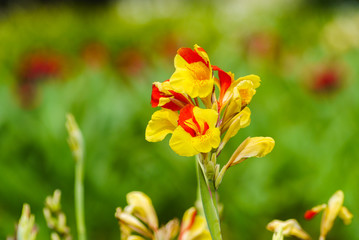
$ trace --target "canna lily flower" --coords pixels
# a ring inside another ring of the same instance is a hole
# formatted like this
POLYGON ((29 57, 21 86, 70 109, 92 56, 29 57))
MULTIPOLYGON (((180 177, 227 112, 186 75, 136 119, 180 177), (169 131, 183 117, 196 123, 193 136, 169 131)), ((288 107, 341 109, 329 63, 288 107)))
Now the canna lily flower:
POLYGON ((256 75, 248 75, 234 80, 234 74, 230 72, 226 72, 216 66, 212 66, 214 71, 218 71, 218 79, 215 78, 215 84, 219 87, 220 93, 218 101, 218 108, 220 112, 229 102, 230 105, 226 111, 231 113, 229 117, 233 116, 240 111, 249 104, 253 96, 256 92, 256 88, 260 87, 260 78, 256 75))
POLYGON ((153 229, 157 229, 158 227, 158 221, 156 213, 153 207, 151 199, 146 195, 141 192, 130 192, 126 197, 127 201, 129 205, 126 207, 125 211, 130 213, 136 216, 149 226, 149 227, 153 229))
POLYGON ((275 144, 275 142, 273 138, 269 137, 256 137, 250 138, 249 136, 246 140, 241 143, 241 144, 233 154, 228 162, 230 166, 233 166, 243 161, 248 158, 253 157, 262 157, 266 155, 271 152, 275 144))
POLYGON ((230 72, 226 72, 216 66, 212 66, 213 70, 218 72, 218 78, 219 79, 215 78, 215 82, 219 89, 220 93, 218 101, 218 108, 219 110, 227 104, 230 99, 232 95, 232 93, 231 91, 227 91, 230 87, 234 81, 234 74, 233 74, 230 72))
POLYGON ((298 220, 292 219, 291 219, 284 221, 278 220, 274 220, 269 223, 266 228, 270 231, 274 232, 273 239, 274 240, 283 240, 283 236, 292 236, 296 237, 300 239, 307 240, 311 239, 309 235, 303 230, 297 221, 298 220))
POLYGON ((153 207, 151 199, 146 195, 143 192, 129 192, 126 197, 128 205, 123 209, 117 207, 115 216, 119 221, 121 229, 121 233, 122 239, 143 239, 141 238, 136 238, 136 236, 131 234, 134 232, 146 238, 155 239, 155 234, 158 230, 158 221, 156 213, 153 207))
POLYGON ((146 129, 146 140, 149 141, 154 142, 163 140, 167 134, 172 133, 172 136, 169 144, 173 151, 182 156, 193 156, 201 152, 206 153, 219 146, 220 140, 220 132, 216 125, 218 117, 218 113, 211 109, 203 109, 189 104, 182 108, 179 114, 167 109, 162 109, 154 113, 146 129))
POLYGON ((176 70, 170 79, 171 86, 176 92, 184 94, 188 94, 190 97, 195 98, 197 97, 204 98, 211 94, 213 90, 214 80, 213 81, 212 67, 209 60, 208 56, 204 49, 195 44, 194 50, 187 48, 180 48, 177 52, 174 62, 176 70))
MULTIPOLYGON (((242 162, 248 158, 255 157, 263 157, 268 154, 273 150, 275 143, 274 139, 270 137, 255 137, 251 138, 249 137, 243 141, 233 154, 229 160, 219 173, 216 178, 215 187, 218 188, 223 179, 225 173, 229 167, 236 165, 242 162)), ((220 148, 217 149, 220 150, 220 148)))
POLYGON ((344 198, 344 194, 340 189, 338 191, 334 193, 330 199, 329 198, 328 204, 324 204, 316 206, 309 210, 305 214, 305 219, 309 220, 316 216, 319 212, 324 211, 321 222, 320 235, 320 240, 325 240, 326 236, 333 226, 335 220, 338 215, 346 225, 350 224, 353 216, 346 207, 343 206, 344 198))
POLYGON ((212 239, 210 234, 206 227, 207 225, 205 218, 201 216, 197 215, 197 210, 193 207, 189 209, 185 212, 185 213, 182 220, 180 234, 178 238, 178 240, 210 240, 212 239))
POLYGON ((159 239, 167 240, 172 239, 173 239, 178 235, 179 229, 179 223, 178 219, 174 219, 170 221, 166 224, 166 225, 160 228, 156 234, 156 240, 159 239))
POLYGON ((181 228, 178 220, 174 219, 170 221, 165 225, 159 228, 157 216, 152 204, 151 199, 145 194, 141 192, 131 192, 127 194, 128 207, 127 205, 124 209, 117 207, 115 216, 119 221, 121 232, 121 240, 143 240, 147 239, 156 240, 174 240, 178 235, 178 240, 211 240, 210 234, 206 227, 207 225, 206 221, 203 216, 198 216, 194 206, 186 211, 183 217, 181 228))
POLYGON ((217 148, 220 143, 220 132, 216 125, 218 117, 218 113, 211 109, 202 109, 198 107, 194 107, 193 105, 188 105, 181 109, 178 121, 178 127, 174 130, 171 138, 169 143, 171 148, 178 154, 182 156, 193 156, 199 153, 205 153, 210 152, 213 148, 217 148))
POLYGON ((256 92, 256 88, 260 86, 260 78, 256 75, 249 75, 247 76, 241 77, 232 83, 231 87, 227 91, 228 98, 227 102, 224 102, 224 105, 228 103, 228 105, 224 113, 223 120, 223 124, 231 120, 231 118, 237 114, 251 102, 252 98, 256 92))
POLYGON ((229 141, 229 139, 235 136, 241 128, 243 128, 247 127, 250 123, 250 118, 251 112, 249 108, 245 107, 242 111, 237 114, 229 121, 225 124, 222 124, 220 129, 221 133, 226 132, 226 133, 217 151, 218 152, 220 152, 223 148, 225 144, 229 141))
POLYGON ((185 95, 175 92, 171 86, 168 79, 162 83, 158 82, 154 82, 152 86, 152 88, 151 103, 152 107, 160 107, 168 109, 175 111, 179 110, 186 105, 191 103, 185 95))

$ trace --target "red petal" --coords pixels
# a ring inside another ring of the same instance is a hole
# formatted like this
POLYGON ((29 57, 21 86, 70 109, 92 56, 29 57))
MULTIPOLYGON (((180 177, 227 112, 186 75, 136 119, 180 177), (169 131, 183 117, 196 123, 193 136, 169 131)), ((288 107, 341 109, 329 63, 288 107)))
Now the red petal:
POLYGON ((204 59, 195 51, 189 48, 180 48, 177 52, 186 62, 190 64, 193 63, 198 62, 202 62, 207 65, 204 59))
POLYGON ((218 66, 214 65, 212 65, 212 70, 215 71, 221 70, 218 66))
POLYGON ((185 124, 185 121, 189 119, 194 119, 193 110, 194 106, 190 104, 187 105, 181 109, 179 116, 178 123, 181 127, 193 137, 197 136, 195 130, 185 124))
POLYGON ((190 101, 182 94, 178 93, 174 91, 170 91, 172 90, 168 91, 173 95, 175 99, 179 100, 181 102, 185 103, 184 105, 190 104, 190 101))
POLYGON ((204 129, 202 133, 203 136, 207 131, 209 128, 209 126, 207 122, 205 122, 204 125, 204 129))
POLYGON ((152 87, 151 102, 152 107, 157 107, 159 103, 159 99, 162 97, 161 93, 158 88, 157 88, 155 84, 153 84, 152 87))
POLYGON ((315 216, 319 213, 312 210, 309 210, 305 212, 304 217, 306 220, 310 220, 315 217, 315 216))
POLYGON ((203 52, 205 52, 206 53, 204 49, 201 47, 197 47, 197 50, 203 52))
POLYGON ((232 82, 232 79, 230 75, 224 71, 220 69, 218 69, 218 74, 220 82, 221 90, 221 95, 225 93, 230 86, 232 82))
POLYGON ((161 107, 172 110, 173 111, 178 111, 182 108, 181 107, 172 102, 169 102, 165 104, 161 107))

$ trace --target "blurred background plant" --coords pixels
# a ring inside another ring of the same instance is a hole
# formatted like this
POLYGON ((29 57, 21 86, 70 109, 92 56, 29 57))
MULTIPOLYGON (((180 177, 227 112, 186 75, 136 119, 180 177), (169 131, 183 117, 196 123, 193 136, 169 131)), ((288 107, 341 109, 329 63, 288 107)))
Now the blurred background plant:
MULTIPOLYGON (((73 206, 73 178, 74 164, 66 142, 67 134, 64 125, 66 112, 73 112, 81 128, 86 142, 85 189, 87 230, 90 239, 119 239, 119 231, 113 211, 118 206, 125 206, 125 194, 134 190, 143 191, 152 198, 160 222, 167 222, 174 217, 180 218, 185 210, 194 203, 196 194, 194 161, 175 155, 165 142, 152 144, 144 140, 145 127, 153 111, 150 106, 151 83, 155 81, 164 81, 174 70, 173 59, 179 47, 191 47, 196 43, 207 50, 214 65, 221 63, 237 75, 258 74, 262 79, 262 84, 251 104, 252 124, 227 144, 233 150, 248 136, 272 136, 276 142, 275 150, 264 159, 253 159, 228 172, 220 192, 223 209, 223 239, 271 239, 271 233, 265 230, 266 224, 273 218, 284 220, 301 214, 309 207, 327 199, 338 188, 346 193, 346 204, 355 216, 359 215, 359 193, 356 188, 359 168, 358 127, 359 111, 359 72, 358 61, 359 3, 355 1, 306 1, 302 0, 248 1, 166 1, 162 0, 80 1, 75 3, 71 1, 1 1, 0 20, 0 184, 0 239, 12 234, 24 201, 29 203, 39 228, 38 239, 49 239, 50 233, 42 216, 43 200, 57 188, 62 190, 62 210, 66 212, 69 227, 76 230, 73 206)), ((359 234, 358 221, 354 218, 351 226, 336 225, 327 239, 355 239, 359 234)), ((298 218, 301 225, 312 235, 318 235, 317 224, 309 224, 298 218)), ((230 156, 223 152, 218 161, 226 162, 230 156)))

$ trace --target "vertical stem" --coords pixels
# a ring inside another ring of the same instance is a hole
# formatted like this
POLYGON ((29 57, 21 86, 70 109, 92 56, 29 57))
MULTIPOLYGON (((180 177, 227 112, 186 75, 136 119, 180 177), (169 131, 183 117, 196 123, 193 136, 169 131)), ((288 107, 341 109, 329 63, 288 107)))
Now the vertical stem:
POLYGON ((86 240, 86 230, 84 216, 84 189, 83 185, 84 177, 84 161, 83 156, 82 156, 77 159, 76 158, 75 175, 75 202, 76 222, 77 226, 78 240, 86 240))
POLYGON ((212 238, 212 240, 222 240, 220 225, 219 216, 217 210, 215 196, 215 192, 211 190, 215 188, 214 187, 213 182, 208 184, 206 180, 205 174, 203 172, 199 162, 197 160, 197 171, 198 183, 200 188, 201 198, 205 215, 207 222, 208 227, 212 238), (213 187, 212 187, 208 185, 213 185, 213 187))

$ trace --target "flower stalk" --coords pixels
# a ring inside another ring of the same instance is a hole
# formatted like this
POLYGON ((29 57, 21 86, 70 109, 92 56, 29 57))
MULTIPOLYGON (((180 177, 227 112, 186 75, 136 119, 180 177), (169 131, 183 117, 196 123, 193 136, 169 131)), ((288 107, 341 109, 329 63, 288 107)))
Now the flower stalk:
POLYGON ((212 239, 217 240, 222 240, 216 193, 226 171, 232 166, 236 165, 249 158, 256 157, 263 157, 272 151, 275 143, 271 137, 259 137, 247 138, 237 149, 227 163, 221 169, 221 165, 217 163, 217 159, 227 142, 237 134, 239 130, 249 125, 251 112, 248 105, 260 84, 260 78, 255 75, 249 75, 235 79, 233 73, 224 71, 217 66, 210 63, 208 55, 203 48, 195 45, 193 50, 189 48, 179 48, 174 62, 176 70, 169 79, 162 82, 154 82, 152 86, 151 103, 152 107, 161 107, 158 111, 154 112, 146 128, 145 137, 147 141, 154 142, 162 141, 168 134, 172 134, 169 144, 173 151, 182 156, 197 156, 197 177, 204 213, 212 239))
POLYGON ((221 232, 219 216, 218 211, 216 198, 215 194, 216 194, 213 182, 212 180, 207 180, 206 175, 204 172, 200 162, 197 160, 197 173, 198 181, 203 208, 209 230, 213 240, 222 240, 221 232))
POLYGON ((68 142, 74 158, 75 162, 75 187, 74 191, 75 197, 75 208, 77 231, 79 240, 86 240, 86 233, 84 207, 84 147, 84 143, 83 139, 82 134, 77 124, 73 115, 69 114, 68 113, 67 118, 66 126, 69 134, 68 142))

